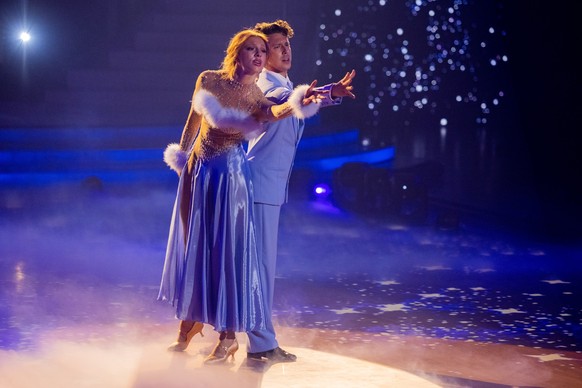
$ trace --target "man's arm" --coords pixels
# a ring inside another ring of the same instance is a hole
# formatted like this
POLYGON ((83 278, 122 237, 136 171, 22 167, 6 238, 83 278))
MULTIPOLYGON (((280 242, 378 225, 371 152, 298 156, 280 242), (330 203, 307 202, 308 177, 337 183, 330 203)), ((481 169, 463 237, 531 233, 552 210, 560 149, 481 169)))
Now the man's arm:
POLYGON ((321 107, 323 107, 341 104, 343 97, 349 97, 353 99, 356 97, 352 92, 353 88, 351 84, 353 79, 355 76, 355 70, 350 71, 341 80, 335 83, 316 88, 314 90, 315 93, 319 94, 321 101, 321 107))
POLYGON ((296 117, 302 119, 310 117, 317 113, 320 107, 321 97, 313 91, 317 81, 313 81, 310 85, 301 85, 297 87, 285 98, 285 102, 278 104, 270 100, 265 97, 262 104, 261 109, 253 113, 254 118, 260 122, 265 122, 276 121, 287 117, 292 114, 296 117))

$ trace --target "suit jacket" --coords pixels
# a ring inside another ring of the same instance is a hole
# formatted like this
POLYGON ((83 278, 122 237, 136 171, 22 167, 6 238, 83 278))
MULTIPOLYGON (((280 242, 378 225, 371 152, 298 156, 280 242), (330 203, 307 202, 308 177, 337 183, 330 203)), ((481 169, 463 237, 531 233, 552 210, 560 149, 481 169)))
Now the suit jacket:
MULTIPOLYGON (((255 203, 261 203, 280 206, 287 201, 289 180, 298 144, 304 131, 304 121, 292 116, 266 124, 266 131, 258 137, 249 141, 247 153, 252 176, 255 203)), ((257 84, 268 99, 278 104, 285 102, 293 90, 293 85, 289 79, 271 71, 264 69, 259 76, 257 84)), ((329 92, 320 106, 336 105, 340 103, 341 99, 332 100, 329 92)), ((331 92, 331 85, 327 85, 317 89, 331 92)))

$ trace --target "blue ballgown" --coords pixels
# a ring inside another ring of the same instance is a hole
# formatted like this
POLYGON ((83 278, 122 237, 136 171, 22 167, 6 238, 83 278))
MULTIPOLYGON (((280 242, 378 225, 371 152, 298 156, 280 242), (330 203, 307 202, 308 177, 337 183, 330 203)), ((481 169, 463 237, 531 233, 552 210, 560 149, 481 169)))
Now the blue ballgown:
POLYGON ((183 135, 183 139, 194 139, 189 162, 182 168, 170 226, 166 255, 158 299, 169 301, 176 309, 176 318, 211 324, 218 331, 231 331, 242 332, 263 330, 270 321, 270 315, 266 306, 267 301, 264 272, 259 263, 253 215, 253 191, 248 162, 242 143, 244 136, 263 128, 250 114, 265 100, 256 84, 244 85, 224 79, 221 74, 214 71, 206 71, 199 76, 194 94, 191 111, 183 135))
POLYGON ((253 196, 248 163, 242 146, 238 145, 207 161, 196 160, 192 174, 182 171, 174 206, 160 291, 159 299, 169 301, 176 309, 176 318, 209 323, 218 331, 228 330, 240 332, 264 329, 265 325, 264 296, 258 259, 252 208, 253 196), (185 196, 184 185, 191 186, 190 214, 186 229, 181 219, 180 209, 185 196))

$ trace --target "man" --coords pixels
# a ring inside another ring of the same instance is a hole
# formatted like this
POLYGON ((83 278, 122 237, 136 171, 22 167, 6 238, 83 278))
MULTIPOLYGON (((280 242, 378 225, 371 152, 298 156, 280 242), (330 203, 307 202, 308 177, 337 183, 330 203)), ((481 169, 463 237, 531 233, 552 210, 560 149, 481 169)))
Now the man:
MULTIPOLYGON (((254 207, 258 253, 264 269, 267 292, 269 310, 267 314, 271 315, 273 299, 280 209, 287 199, 288 184, 296 150, 304 128, 304 121, 291 116, 282 120, 267 124, 267 130, 259 137, 250 141, 247 152, 252 175, 254 194, 254 207)), ((292 55, 289 39, 293 37, 293 29, 286 21, 278 20, 271 23, 259 23, 253 28, 267 35, 269 51, 265 68, 259 76, 257 83, 267 98, 277 103, 285 102, 293 90, 293 85, 287 75, 291 67, 292 55)), ((266 330, 247 333, 249 339, 247 358, 271 362, 292 362, 296 360, 296 356, 281 349, 278 344, 272 323, 266 330)), ((335 105, 341 103, 341 97, 355 98, 352 89, 351 82, 356 72, 352 70, 337 83, 314 89, 322 96, 321 106, 335 105)))

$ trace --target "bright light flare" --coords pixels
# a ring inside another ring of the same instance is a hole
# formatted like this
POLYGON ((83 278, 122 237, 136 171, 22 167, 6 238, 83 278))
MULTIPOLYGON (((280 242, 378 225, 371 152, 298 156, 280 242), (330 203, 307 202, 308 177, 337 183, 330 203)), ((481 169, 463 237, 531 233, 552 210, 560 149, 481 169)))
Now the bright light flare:
POLYGON ((31 36, 28 32, 23 31, 23 32, 20 33, 19 38, 23 43, 26 43, 30 41, 32 37, 31 36))
POLYGON ((331 190, 330 186, 324 183, 319 183, 321 184, 316 184, 313 189, 313 193, 315 194, 316 198, 320 198, 322 199, 326 198, 330 195, 331 191, 331 190))

